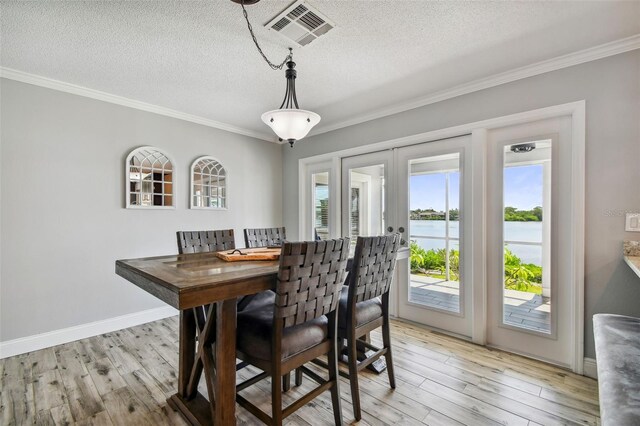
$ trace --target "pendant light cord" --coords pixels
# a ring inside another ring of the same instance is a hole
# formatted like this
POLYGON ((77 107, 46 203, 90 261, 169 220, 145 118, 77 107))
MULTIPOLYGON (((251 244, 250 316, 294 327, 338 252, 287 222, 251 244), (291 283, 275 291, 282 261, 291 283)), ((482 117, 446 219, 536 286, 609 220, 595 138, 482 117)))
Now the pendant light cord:
POLYGON ((263 52, 261 48, 253 31, 253 29, 248 17, 248 15, 244 4, 244 0, 241 0, 241 4, 245 21, 246 19, 247 26, 252 37, 254 43, 258 51, 270 67, 274 70, 282 70, 284 66, 288 61, 292 59, 292 48, 289 48, 290 54, 278 65, 272 63, 266 56, 263 52))

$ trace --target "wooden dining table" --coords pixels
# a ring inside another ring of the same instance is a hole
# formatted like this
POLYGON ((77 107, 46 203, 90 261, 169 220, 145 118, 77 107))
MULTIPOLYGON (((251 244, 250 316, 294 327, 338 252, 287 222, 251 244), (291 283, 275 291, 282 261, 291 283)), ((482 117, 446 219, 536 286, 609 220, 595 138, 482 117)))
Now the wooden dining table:
POLYGON ((178 390, 167 400, 170 406, 179 411, 187 421, 194 425, 235 425, 236 361, 236 328, 237 298, 258 293, 274 287, 278 269, 278 261, 252 261, 230 262, 219 259, 215 253, 197 253, 124 260, 116 260, 116 273, 151 294, 180 311, 178 390), (205 378, 208 395, 208 400, 198 390, 198 384, 203 373, 205 378))

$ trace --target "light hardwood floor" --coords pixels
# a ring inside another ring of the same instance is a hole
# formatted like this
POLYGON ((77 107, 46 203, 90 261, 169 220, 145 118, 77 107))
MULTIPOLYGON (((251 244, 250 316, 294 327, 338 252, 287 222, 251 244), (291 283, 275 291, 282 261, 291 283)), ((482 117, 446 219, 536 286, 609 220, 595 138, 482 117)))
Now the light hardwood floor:
MULTIPOLYGON (((494 425, 498 424, 521 425, 599 424, 597 385, 596 381, 532 360, 475 345, 403 322, 393 320, 392 333, 397 388, 394 392, 389 388, 386 372, 380 375, 365 371, 359 375, 363 416, 360 425, 494 425)), ((182 418, 166 406, 165 399, 176 391, 178 321, 175 317, 18 356, 0 360, 0 425, 26 424, 131 425, 184 425, 182 418)), ((332 425, 330 394, 326 393, 287 419, 286 425, 332 425)), ((269 381, 264 381, 242 392, 264 410, 270 410, 269 381)), ((345 423, 353 423, 348 382, 341 378, 342 407, 345 423)), ((312 381, 307 378, 300 388, 293 387, 283 398, 285 404, 311 389, 312 381)), ((249 413, 238 407, 238 424, 259 424, 249 413)), ((237 374, 243 378, 257 371, 246 368, 237 374)), ((373 343, 380 343, 380 333, 371 335, 373 343)))

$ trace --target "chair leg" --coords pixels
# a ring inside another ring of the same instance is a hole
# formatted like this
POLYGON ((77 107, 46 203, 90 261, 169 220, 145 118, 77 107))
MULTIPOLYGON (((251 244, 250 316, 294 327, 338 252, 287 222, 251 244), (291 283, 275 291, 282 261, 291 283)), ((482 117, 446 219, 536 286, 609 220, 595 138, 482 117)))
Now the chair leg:
POLYGON ((341 401, 339 391, 339 383, 338 358, 337 345, 334 344, 328 355, 328 359, 329 381, 333 381, 333 386, 331 387, 332 407, 334 414, 334 419, 335 425, 339 426, 343 425, 343 421, 341 407, 341 401))
POLYGON ((274 372, 272 376, 272 424, 275 426, 281 426, 283 422, 282 401, 282 390, 281 381, 277 378, 279 377, 279 373, 274 372))
POLYGON ((347 338, 348 355, 349 377, 355 421, 361 419, 361 411, 359 393, 358 375, 357 364, 358 364, 356 338, 352 335, 347 338))
POLYGON ((344 338, 338 337, 337 340, 337 357, 339 362, 341 360, 343 356, 343 352, 345 347, 345 340, 344 338))
POLYGON ((288 373, 283 376, 282 377, 282 388, 283 392, 286 392, 290 390, 291 383, 290 378, 290 373, 288 373))
POLYGON ((385 317, 382 328, 383 341, 383 345, 387 350, 385 356, 390 386, 394 390, 396 387, 395 377, 393 364, 391 343, 390 334, 390 330, 389 319, 385 317))
POLYGON ((295 371, 295 385, 297 386, 301 386, 303 377, 302 370, 301 368, 297 368, 295 371))

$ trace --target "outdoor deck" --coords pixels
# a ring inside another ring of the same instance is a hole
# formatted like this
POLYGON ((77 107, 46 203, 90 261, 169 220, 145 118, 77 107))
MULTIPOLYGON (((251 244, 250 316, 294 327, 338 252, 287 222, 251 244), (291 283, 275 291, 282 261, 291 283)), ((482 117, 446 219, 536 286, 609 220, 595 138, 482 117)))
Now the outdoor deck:
MULTIPOLYGON (((550 332, 550 298, 530 293, 513 290, 505 290, 505 323, 539 332, 550 332)), ((431 307, 452 312, 459 312, 459 293, 458 282, 441 280, 430 277, 411 275, 411 290, 410 301, 417 303, 424 304, 431 307)))

